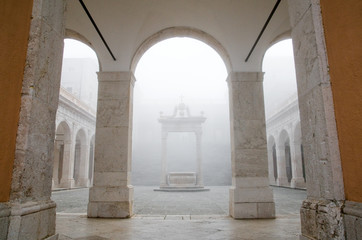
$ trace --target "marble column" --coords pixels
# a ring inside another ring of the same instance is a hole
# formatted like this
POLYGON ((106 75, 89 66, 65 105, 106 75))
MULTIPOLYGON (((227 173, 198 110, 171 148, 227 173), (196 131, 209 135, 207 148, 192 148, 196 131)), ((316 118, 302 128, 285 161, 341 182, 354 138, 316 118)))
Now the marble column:
POLYGON ((267 157, 266 134, 264 105, 263 94, 263 72, 231 72, 228 77, 230 104, 231 148, 232 166, 232 186, 230 190, 230 204, 229 208, 231 216, 236 219, 265 218, 275 218, 275 207, 272 190, 269 186, 268 177, 268 162, 267 157))
POLYGON ((81 147, 80 153, 81 159, 80 157, 79 175, 77 185, 79 187, 87 187, 88 185, 88 181, 89 163, 89 144, 82 144, 81 147))
POLYGON ((269 175, 268 173, 269 179, 269 183, 273 185, 275 184, 274 170, 273 159, 273 148, 272 146, 268 146, 268 169, 269 175))
POLYGON ((71 188, 74 184, 73 174, 74 156, 74 151, 75 145, 74 141, 68 141, 64 142, 63 164, 63 169, 61 178, 59 186, 61 188, 71 188))
POLYGON ((58 175, 59 169, 61 166, 59 165, 60 163, 59 159, 60 161, 61 142, 59 141, 55 141, 54 148, 54 153, 53 168, 52 185, 52 189, 55 188, 57 188, 59 184, 59 177, 58 175))
POLYGON ((305 188, 305 182, 303 176, 303 171, 301 153, 301 145, 299 141, 297 142, 293 141, 290 146, 291 150, 292 168, 292 174, 291 187, 294 188, 305 188))
POLYGON ((286 173, 286 164, 285 145, 283 144, 277 144, 276 147, 277 165, 277 170, 278 174, 277 183, 278 186, 289 186, 289 185, 286 173))
POLYGON ((195 131, 196 139, 196 146, 197 164, 197 176, 196 185, 199 187, 203 187, 203 182, 202 165, 202 153, 201 142, 201 138, 202 134, 201 131, 197 131, 196 133, 195 131))
POLYGON ((162 155, 161 160, 162 164, 161 175, 161 181, 160 185, 161 187, 165 187, 168 185, 167 178, 167 139, 168 133, 164 131, 162 133, 162 155))
POLYGON ((93 186, 89 190, 88 217, 115 218, 126 218, 132 216, 133 200, 133 186, 130 185, 131 172, 132 132, 132 112, 133 90, 135 79, 132 72, 98 72, 98 78, 99 82, 98 89, 98 95, 97 116, 95 146, 94 175, 93 186))

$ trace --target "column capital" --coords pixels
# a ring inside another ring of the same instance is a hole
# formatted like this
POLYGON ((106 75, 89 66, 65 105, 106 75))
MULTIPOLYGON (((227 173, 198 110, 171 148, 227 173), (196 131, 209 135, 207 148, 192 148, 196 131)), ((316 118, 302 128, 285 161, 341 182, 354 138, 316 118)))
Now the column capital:
POLYGON ((136 80, 136 79, 132 71, 106 71, 108 72, 103 71, 101 72, 97 72, 99 82, 112 82, 129 81, 133 86, 136 80))
POLYGON ((230 72, 227 78, 227 82, 263 82, 264 76, 264 72, 230 72))

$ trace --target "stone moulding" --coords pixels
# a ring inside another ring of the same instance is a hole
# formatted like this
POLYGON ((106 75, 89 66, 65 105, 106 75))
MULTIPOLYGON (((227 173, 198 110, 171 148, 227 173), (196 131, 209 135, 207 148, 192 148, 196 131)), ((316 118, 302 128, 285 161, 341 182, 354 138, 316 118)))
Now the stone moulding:
POLYGON ((58 239, 58 236, 55 232, 55 225, 56 203, 50 199, 45 201, 31 201, 24 203, 9 203, 9 207, 10 215, 9 215, 7 239, 58 239))
POLYGON ((346 234, 346 239, 362 239, 362 203, 350 201, 346 201, 343 209, 344 221, 344 226, 346 234))

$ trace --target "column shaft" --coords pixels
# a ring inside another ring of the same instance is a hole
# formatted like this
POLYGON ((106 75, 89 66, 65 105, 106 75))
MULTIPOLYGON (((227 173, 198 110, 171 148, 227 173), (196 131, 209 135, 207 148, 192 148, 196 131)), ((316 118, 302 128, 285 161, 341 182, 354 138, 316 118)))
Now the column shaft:
POLYGON ((74 155, 74 151, 75 145, 74 141, 70 142, 65 142, 64 145, 63 164, 63 170, 60 183, 60 187, 63 188, 71 188, 74 183, 73 175, 74 155))
POLYGON ((163 131, 162 134, 162 157, 161 161, 162 161, 161 177, 161 181, 160 186, 163 187, 167 186, 168 185, 167 178, 167 139, 168 133, 163 131))
POLYGON ((200 187, 203 187, 203 182, 202 165, 202 154, 201 137, 202 136, 201 132, 196 132, 196 145, 197 163, 197 176, 196 185, 200 187))
POLYGON ((263 94, 263 87, 262 83, 263 77, 263 73, 257 72, 233 72, 228 75, 230 106, 232 165, 232 186, 230 190, 230 215, 235 218, 239 219, 248 218, 275 218, 275 207, 272 190, 269 186, 268 179, 268 166, 266 142, 266 135, 263 94))
POLYGON ((300 143, 298 142, 292 142, 290 146, 291 150, 292 166, 292 173, 293 177, 291 181, 291 187, 296 188, 305 188, 305 184, 303 176, 302 165, 301 152, 300 143))
POLYGON ((278 177, 277 181, 277 185, 280 186, 289 186, 289 185, 286 173, 286 160, 285 151, 285 147, 286 146, 277 144, 276 148, 277 162, 278 177))
POLYGON ((274 174, 273 157, 273 150, 271 146, 269 149, 268 147, 268 168, 269 184, 273 184, 274 186, 275 182, 274 174))
POLYGON ((83 144, 85 145, 81 145, 81 157, 78 182, 78 186, 81 187, 87 187, 88 185, 88 181, 89 163, 89 145, 87 144, 83 144))

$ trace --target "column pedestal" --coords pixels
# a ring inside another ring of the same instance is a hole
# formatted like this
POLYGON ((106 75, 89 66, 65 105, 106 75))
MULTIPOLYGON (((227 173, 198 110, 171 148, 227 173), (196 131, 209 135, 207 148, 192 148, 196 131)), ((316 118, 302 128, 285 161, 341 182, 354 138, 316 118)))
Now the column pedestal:
POLYGON ((112 187, 112 186, 107 187, 101 186, 103 187, 92 187, 90 190, 88 209, 87 211, 88 217, 113 218, 126 218, 131 217, 132 213, 133 205, 133 186, 118 187, 116 186, 112 187))

